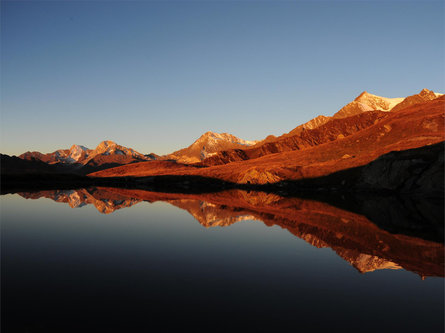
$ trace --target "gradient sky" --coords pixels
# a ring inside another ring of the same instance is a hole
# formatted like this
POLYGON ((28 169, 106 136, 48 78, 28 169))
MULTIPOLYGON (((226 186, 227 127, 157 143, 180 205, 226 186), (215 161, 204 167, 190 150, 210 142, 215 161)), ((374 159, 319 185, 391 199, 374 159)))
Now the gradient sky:
POLYGON ((189 145, 205 131, 228 132, 247 140, 262 139, 270 134, 279 135, 320 114, 331 115, 364 91, 387 97, 398 97, 416 94, 424 87, 439 92, 445 91, 444 44, 444 2, 365 1, 343 2, 240 2, 228 1, 194 2, 93 1, 29 2, 1 1, 1 153, 17 154, 30 150, 49 152, 79 143, 93 149, 101 141, 108 139, 145 153, 165 154, 189 145))

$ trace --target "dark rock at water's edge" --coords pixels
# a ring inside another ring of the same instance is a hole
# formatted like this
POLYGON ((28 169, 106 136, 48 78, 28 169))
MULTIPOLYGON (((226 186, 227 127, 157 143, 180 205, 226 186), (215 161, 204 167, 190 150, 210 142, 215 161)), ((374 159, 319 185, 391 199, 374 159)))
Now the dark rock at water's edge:
POLYGON ((367 165, 340 171, 323 177, 302 179, 295 181, 284 181, 263 186, 271 191, 275 191, 281 188, 282 192, 290 194, 308 191, 349 192, 375 192, 425 194, 444 197, 444 142, 436 144, 402 151, 394 151, 381 156, 367 165))
POLYGON ((357 192, 341 193, 323 192, 300 192, 297 197, 325 202, 331 205, 366 217, 380 228, 394 234, 403 234, 442 243, 445 241, 444 227, 445 215, 445 206, 443 196, 432 196, 425 194, 400 194, 385 192, 381 193, 375 192, 357 192))
POLYGON ((51 189, 76 189, 93 186, 138 189, 157 192, 178 193, 203 193, 216 192, 228 189, 236 188, 236 184, 229 183, 218 179, 202 177, 203 176, 178 176, 172 175, 141 177, 119 177, 99 178, 89 177, 73 174, 67 174, 36 173, 20 175, 1 174, 1 194, 12 193, 27 191, 33 192, 51 189))

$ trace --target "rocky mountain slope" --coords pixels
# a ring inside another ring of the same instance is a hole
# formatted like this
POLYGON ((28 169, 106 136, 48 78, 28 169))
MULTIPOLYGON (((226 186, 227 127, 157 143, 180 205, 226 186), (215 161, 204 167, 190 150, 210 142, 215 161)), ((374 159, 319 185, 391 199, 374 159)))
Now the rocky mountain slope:
POLYGON ((175 160, 180 163, 185 163, 187 164, 199 162, 215 154, 219 151, 240 148, 245 148, 253 145, 257 143, 257 141, 249 141, 241 139, 233 135, 226 133, 215 133, 210 131, 205 133, 192 144, 188 147, 174 152, 171 154, 164 156, 163 159, 175 160))
POLYGON ((325 116, 319 116, 302 125, 298 126, 290 132, 279 137, 271 137, 261 141, 251 148, 238 149, 235 151, 222 151, 207 158, 202 164, 208 166, 221 164, 263 156, 269 154, 278 152, 302 149, 333 140, 332 136, 325 136, 321 138, 314 139, 309 137, 316 132, 306 130, 313 130, 319 128, 324 131, 327 129, 337 131, 337 135, 342 136, 346 136, 352 133, 354 126, 357 127, 354 131, 358 131, 367 126, 366 119, 374 117, 367 112, 376 111, 380 111, 380 118, 384 118, 386 113, 395 110, 397 111, 413 105, 435 99, 443 95, 424 89, 419 94, 413 95, 406 98, 389 98, 377 96, 366 92, 361 93, 354 101, 346 105, 331 117, 325 116), (349 123, 349 130, 342 132, 338 126, 343 123, 335 120, 350 118, 349 123), (359 116, 356 118, 351 118, 353 116, 359 116))
POLYGON ((391 110, 392 112, 396 112, 410 106, 432 100, 441 96, 443 96, 443 94, 436 93, 427 89, 423 89, 419 94, 412 95, 407 97, 401 102, 393 107, 391 110))
POLYGON ((103 141, 80 163, 86 166, 100 166, 106 164, 125 164, 132 163, 138 161, 145 161, 153 159, 138 152, 131 148, 129 148, 119 145, 112 141, 103 141))
MULTIPOLYGON (((402 99, 390 99, 373 95, 365 92, 332 117, 318 117, 305 127, 278 137, 270 136, 261 142, 245 141, 229 134, 206 133, 190 146, 153 162, 155 155, 144 155, 110 141, 104 141, 93 150, 82 146, 73 145, 70 149, 56 151, 49 154, 30 152, 21 155, 22 161, 43 163, 49 166, 69 166, 68 172, 87 174, 97 178, 167 176, 171 177, 190 176, 195 180, 208 179, 224 184, 266 184, 327 176, 343 170, 361 167, 373 162, 372 166, 387 164, 394 168, 401 155, 388 155, 386 162, 378 161, 378 158, 393 151, 401 151, 433 145, 445 140, 444 122, 445 97, 425 89, 418 94, 402 99)), ((422 163, 406 160, 396 168, 422 168, 422 163)), ((378 174, 388 184, 397 180, 383 174, 378 174)), ((385 188, 384 183, 378 181, 371 186, 385 188)), ((366 172, 376 174, 370 166, 366 172)), ((42 166, 37 165, 37 169, 42 171, 42 166)), ((346 177, 357 177, 351 173, 346 177)), ((29 170, 29 162, 25 169, 29 170)), ((429 148, 424 153, 428 154, 429 148)))
POLYGON ((152 160, 156 157, 153 155, 144 155, 130 148, 119 145, 112 141, 103 141, 94 149, 89 149, 83 146, 74 145, 69 149, 65 149, 58 150, 52 153, 44 154, 37 152, 27 152, 19 156, 22 159, 30 161, 40 161, 52 165, 63 165, 75 167, 83 167, 91 172, 96 169, 100 169, 106 167, 119 165, 143 161, 152 160))
POLYGON ((23 159, 15 156, 11 156, 3 154, 1 154, 1 160, 0 164, 1 168, 1 175, 22 174, 30 174, 38 172, 43 173, 57 173, 62 171, 58 165, 54 164, 49 164, 39 159, 35 159, 31 158, 27 159, 23 159))
POLYGON ((305 130, 295 135, 288 135, 279 137, 264 143, 261 143, 249 148, 243 149, 235 149, 219 152, 202 161, 199 165, 206 166, 212 166, 225 164, 233 162, 254 159, 272 154, 305 149, 335 140, 344 138, 371 126, 386 116, 385 112, 376 111, 358 114, 347 118, 339 119, 334 119, 323 125, 317 127, 313 129, 305 130))
MULTIPOLYGON (((365 165, 373 161, 379 157, 392 151, 398 151, 421 147, 445 141, 444 120, 445 96, 433 100, 414 105, 397 112, 367 112, 347 118, 332 120, 340 123, 332 127, 333 134, 326 135, 330 133, 328 123, 313 130, 305 130, 304 138, 333 138, 333 140, 326 140, 314 145, 307 144, 304 149, 276 152, 250 159, 242 159, 226 164, 199 168, 173 165, 168 169, 148 163, 139 163, 106 170, 91 175, 98 177, 129 176, 144 176, 168 174, 185 175, 196 175, 224 180, 235 183, 264 184, 278 182, 284 180, 293 180, 325 176, 338 171, 365 165), (354 132, 356 120, 361 118, 367 119, 367 125, 354 132), (346 136, 338 134, 335 129, 343 127, 339 124, 344 124, 346 129, 350 128, 352 133, 346 136), (353 126, 348 125, 352 118, 353 126), (369 119, 373 114, 376 119, 369 119)), ((236 151, 236 157, 241 155, 236 151)))
POLYGON ((51 164, 61 163, 62 164, 69 164, 80 163, 88 157, 93 150, 87 148, 83 146, 78 145, 74 145, 69 149, 61 149, 56 151, 52 153, 43 154, 39 152, 27 152, 19 156, 21 158, 27 160, 39 160, 46 163, 51 164))
POLYGON ((351 116, 363 112, 377 110, 386 112, 391 111, 393 107, 402 102, 405 98, 388 98, 375 95, 371 94, 366 91, 364 91, 356 98, 350 103, 346 105, 333 115, 334 118, 343 118, 351 116))
POLYGON ((303 130, 314 129, 323 125, 333 119, 337 119, 344 118, 359 114, 368 111, 383 111, 388 112, 396 105, 404 100, 404 98, 387 98, 371 94, 364 90, 357 98, 343 107, 336 113, 332 116, 327 116, 321 115, 297 127, 284 136, 290 136, 300 134, 303 130))

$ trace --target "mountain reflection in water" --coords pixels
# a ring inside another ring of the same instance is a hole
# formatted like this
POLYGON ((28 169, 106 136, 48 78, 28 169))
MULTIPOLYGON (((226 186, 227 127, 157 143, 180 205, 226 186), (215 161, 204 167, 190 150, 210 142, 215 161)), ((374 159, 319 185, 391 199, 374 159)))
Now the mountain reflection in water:
MULTIPOLYGON (((234 190, 216 193, 192 194, 163 193, 113 188, 87 188, 89 189, 30 192, 19 193, 22 197, 30 199, 46 198, 69 204, 71 208, 81 207, 92 203, 100 213, 108 214, 122 208, 129 207, 143 201, 149 202, 164 201, 187 211, 204 227, 225 227, 244 220, 258 220, 269 226, 277 225, 318 248, 329 247, 361 273, 370 272, 379 269, 404 269, 417 273, 423 278, 427 276, 444 276, 444 247, 440 233, 440 216, 431 213, 431 199, 428 203, 430 214, 423 214, 422 228, 417 220, 413 222, 407 218, 414 214, 397 214, 397 208, 402 209, 392 200, 374 199, 384 211, 385 207, 381 202, 389 202, 392 212, 377 211, 369 208, 372 200, 367 202, 367 208, 373 213, 366 216, 336 207, 323 202, 297 198, 287 198, 274 194, 259 192, 234 190), (370 220, 373 218, 378 220, 378 216, 383 216, 384 225, 382 229, 382 221, 370 220), (439 233, 437 239, 431 240, 431 233, 439 233), (425 227, 433 230, 425 236, 425 227), (413 235, 418 228, 420 235, 413 235), (392 218, 396 217, 396 221, 387 221, 392 218)), ((436 210, 444 209, 439 205, 436 210)))

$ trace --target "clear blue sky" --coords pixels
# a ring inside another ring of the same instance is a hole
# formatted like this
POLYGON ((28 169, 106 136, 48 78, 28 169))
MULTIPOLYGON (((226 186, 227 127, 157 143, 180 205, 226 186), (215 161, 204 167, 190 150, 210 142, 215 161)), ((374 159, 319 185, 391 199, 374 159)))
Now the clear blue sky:
POLYGON ((261 139, 270 134, 279 135, 320 114, 331 115, 364 90, 381 96, 398 97, 414 94, 425 88, 444 93, 444 30, 444 2, 406 2, 402 1, 382 2, 283 2, 277 1, 245 2, 165 2, 121 1, 29 2, 1 1, 1 153, 18 154, 30 150, 48 152, 78 144, 93 148, 102 140, 109 139, 142 152, 164 154, 189 145, 205 131, 228 132, 245 139, 261 139))

